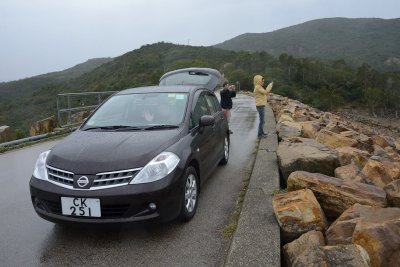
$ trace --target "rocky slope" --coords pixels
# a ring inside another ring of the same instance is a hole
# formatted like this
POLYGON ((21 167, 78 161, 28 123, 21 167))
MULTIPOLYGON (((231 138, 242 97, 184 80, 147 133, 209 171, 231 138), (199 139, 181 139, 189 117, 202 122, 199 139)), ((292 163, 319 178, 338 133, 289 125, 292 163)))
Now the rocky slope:
POLYGON ((289 266, 400 266, 400 138, 386 129, 372 128, 366 124, 346 119, 334 114, 320 111, 297 101, 271 93, 269 100, 275 114, 279 139, 277 154, 280 168, 286 188, 286 192, 275 195, 273 199, 273 207, 282 232, 284 263, 289 266))

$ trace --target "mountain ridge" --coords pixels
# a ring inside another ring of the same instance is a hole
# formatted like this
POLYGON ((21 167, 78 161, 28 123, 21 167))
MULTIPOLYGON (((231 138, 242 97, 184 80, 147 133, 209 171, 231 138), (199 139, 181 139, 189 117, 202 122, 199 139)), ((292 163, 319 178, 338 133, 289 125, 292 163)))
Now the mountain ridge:
POLYGON ((400 70, 400 30, 400 18, 391 19, 371 18, 344 18, 338 17, 332 18, 316 19, 270 32, 262 33, 246 33, 238 36, 214 46, 219 48, 236 51, 247 51, 251 52, 264 51, 274 56, 278 56, 283 53, 298 57, 312 57, 327 60, 345 59, 348 64, 355 66, 359 66, 365 62, 375 67, 380 70, 400 70))

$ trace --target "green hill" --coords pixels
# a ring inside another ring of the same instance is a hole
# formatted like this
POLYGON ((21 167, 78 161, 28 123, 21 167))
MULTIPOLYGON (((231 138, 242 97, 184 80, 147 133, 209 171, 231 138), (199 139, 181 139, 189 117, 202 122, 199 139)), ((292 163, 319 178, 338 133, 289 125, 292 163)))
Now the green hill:
MULTIPOLYGON (((115 58, 75 78, 51 83, 35 83, 39 77, 32 77, 29 89, 12 87, 0 89, 0 125, 9 125, 15 129, 19 128, 26 134, 29 127, 33 122, 56 114, 56 95, 62 93, 105 91, 118 91, 128 88, 158 84, 160 76, 167 71, 188 67, 208 67, 220 70, 230 82, 239 83, 242 90, 252 90, 253 86, 252 81, 254 74, 262 74, 267 81, 274 80, 274 92, 286 96, 290 97, 324 110, 331 110, 342 105, 351 104, 368 108, 373 112, 382 116, 386 116, 400 110, 400 72, 379 72, 365 63, 360 68, 352 68, 342 60, 331 62, 323 62, 317 59, 307 58, 296 59, 289 55, 283 54, 276 58, 265 52, 236 52, 213 47, 197 47, 164 43, 156 43, 142 47, 115 58)), ((76 103, 90 105, 89 101, 81 99, 75 99, 76 103)), ((13 85, 18 82, 6 84, 13 85)))
POLYGON ((265 51, 271 55, 278 56, 283 53, 298 57, 311 57, 328 60, 344 59, 349 64, 355 67, 359 66, 364 62, 380 70, 400 70, 400 19, 386 19, 364 18, 357 19, 339 18, 328 18, 310 21, 297 25, 266 33, 247 33, 226 41, 220 44, 215 45, 215 47, 237 51, 243 50, 252 52, 257 51, 265 51))

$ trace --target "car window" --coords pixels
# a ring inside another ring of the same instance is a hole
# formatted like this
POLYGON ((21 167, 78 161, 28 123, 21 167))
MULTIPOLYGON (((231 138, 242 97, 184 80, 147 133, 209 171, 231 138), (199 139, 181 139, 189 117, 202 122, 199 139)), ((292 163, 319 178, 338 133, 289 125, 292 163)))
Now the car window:
POLYGON ((211 95, 205 95, 205 100, 206 98, 207 103, 212 114, 214 114, 219 111, 219 105, 218 101, 215 96, 211 95), (216 104, 217 102, 218 104, 218 105, 216 104), (216 103, 215 101, 216 99, 216 103))
POLYGON ((210 109, 206 99, 204 95, 200 95, 194 109, 193 113, 192 113, 190 129, 199 125, 199 121, 202 115, 211 115, 210 109))
POLYGON ((221 106, 219 100, 218 101, 217 97, 214 96, 213 98, 214 104, 216 108, 217 111, 221 111, 221 106))

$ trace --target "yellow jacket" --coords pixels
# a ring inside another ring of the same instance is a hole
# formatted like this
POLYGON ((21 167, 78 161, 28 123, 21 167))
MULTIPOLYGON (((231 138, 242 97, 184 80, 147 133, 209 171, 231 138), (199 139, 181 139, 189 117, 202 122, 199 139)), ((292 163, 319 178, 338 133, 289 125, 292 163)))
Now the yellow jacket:
POLYGON ((253 80, 254 88, 254 94, 255 102, 256 106, 265 106, 267 102, 267 97, 268 93, 272 90, 273 84, 273 82, 269 83, 266 89, 265 89, 262 87, 263 83, 263 77, 260 75, 256 75, 253 80))

